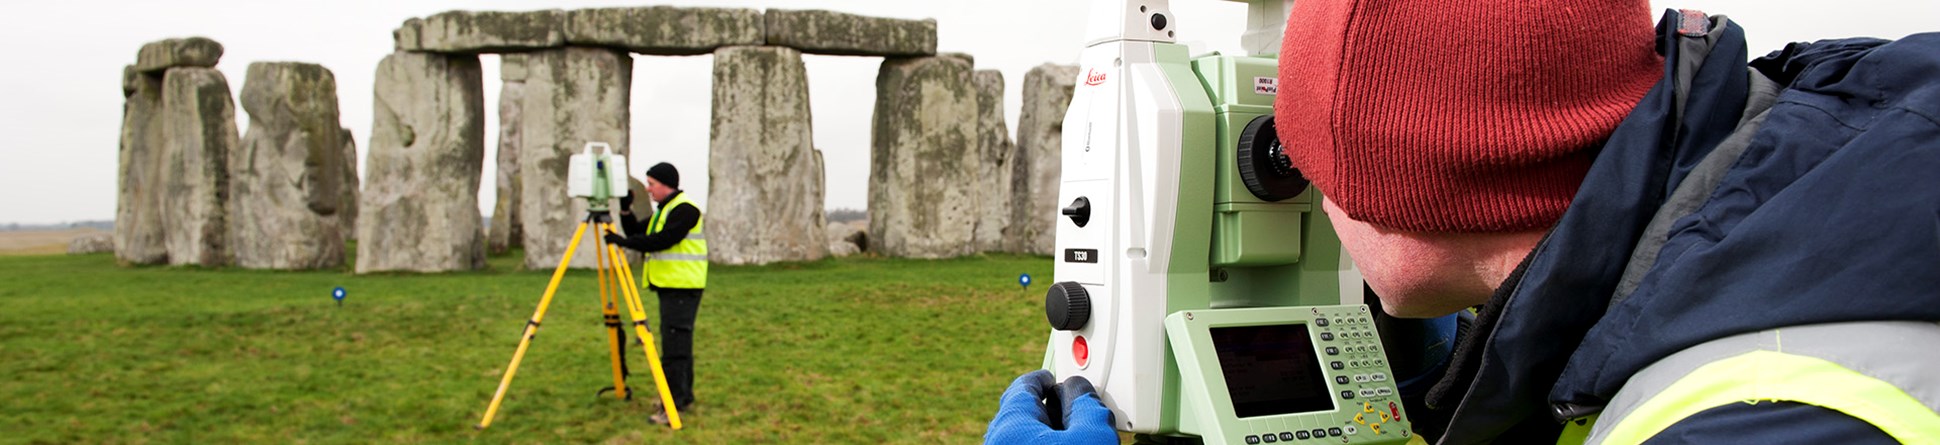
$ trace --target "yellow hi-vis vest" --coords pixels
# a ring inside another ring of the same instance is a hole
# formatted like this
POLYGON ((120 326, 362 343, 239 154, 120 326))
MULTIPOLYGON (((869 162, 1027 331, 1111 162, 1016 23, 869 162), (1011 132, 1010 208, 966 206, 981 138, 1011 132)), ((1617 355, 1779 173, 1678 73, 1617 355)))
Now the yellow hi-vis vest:
MULTIPOLYGON (((705 287, 708 264, 708 251, 704 230, 704 214, 688 233, 685 239, 666 250, 647 254, 647 263, 642 272, 641 283, 662 288, 687 289, 701 289, 705 287)), ((649 233, 660 233, 664 228, 667 214, 680 205, 692 205, 698 212, 701 208, 689 200, 685 192, 679 194, 660 207, 649 224, 649 233)))
POLYGON ((1764 401, 1785 401, 1812 405, 1840 412, 1870 424, 1904 444, 1940 444, 1940 373, 1940 355, 1925 349, 1940 343, 1940 325, 1931 322, 1875 321, 1785 327, 1713 340, 1671 355, 1633 375, 1602 412, 1582 423, 1570 421, 1558 443, 1639 444, 1687 417, 1725 404, 1764 401))

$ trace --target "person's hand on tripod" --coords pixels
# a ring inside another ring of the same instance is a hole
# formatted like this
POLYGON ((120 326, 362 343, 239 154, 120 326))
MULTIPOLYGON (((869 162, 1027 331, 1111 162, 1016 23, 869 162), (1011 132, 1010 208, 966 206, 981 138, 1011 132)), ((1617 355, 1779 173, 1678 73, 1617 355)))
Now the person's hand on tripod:
POLYGON ((615 232, 608 232, 604 235, 604 239, 608 244, 624 246, 627 239, 627 237, 615 232))
POLYGON ((988 427, 985 437, 985 444, 1040 444, 1065 445, 1118 444, 1119 438, 1112 424, 1112 412, 1100 402, 1093 386, 1083 377, 1075 375, 1060 385, 1049 371, 1039 370, 1021 376, 1015 380, 1001 397, 1000 408, 988 427))

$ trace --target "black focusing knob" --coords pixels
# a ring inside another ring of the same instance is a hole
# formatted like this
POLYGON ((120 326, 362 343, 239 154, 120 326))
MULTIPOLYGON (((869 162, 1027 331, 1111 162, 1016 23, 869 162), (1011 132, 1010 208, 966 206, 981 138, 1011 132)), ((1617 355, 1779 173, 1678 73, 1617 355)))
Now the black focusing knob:
POLYGON ((1150 19, 1151 25, 1155 30, 1164 30, 1168 24, 1167 17, 1163 14, 1153 14, 1150 19))
POLYGON ((1083 227, 1087 225, 1091 215, 1091 207, 1087 198, 1083 197, 1079 197, 1073 201, 1070 205, 1061 209, 1060 213, 1065 216, 1069 217, 1078 227, 1083 227))
POLYGON ((1074 282, 1058 282, 1050 286, 1046 296, 1045 309, 1048 321, 1054 329, 1067 331, 1080 329, 1088 323, 1090 312, 1089 295, 1082 285, 1074 282))

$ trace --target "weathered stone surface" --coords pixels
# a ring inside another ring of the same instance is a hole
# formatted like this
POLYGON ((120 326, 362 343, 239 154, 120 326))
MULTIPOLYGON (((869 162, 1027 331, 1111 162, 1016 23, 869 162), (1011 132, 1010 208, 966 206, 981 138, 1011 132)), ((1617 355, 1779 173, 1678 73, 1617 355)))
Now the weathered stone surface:
POLYGON ((166 170, 166 155, 162 123, 163 76, 141 74, 131 65, 124 70, 124 88, 126 99, 120 137, 116 219, 114 239, 117 260, 125 264, 159 264, 168 262, 168 254, 166 241, 167 223, 161 216, 165 187, 162 176, 166 170))
POLYGON ((521 149, 522 110, 526 72, 523 56, 507 55, 501 59, 502 85, 498 107, 499 121, 499 133, 496 166, 496 201, 488 237, 488 249, 494 254, 503 253, 522 245, 523 239, 522 221, 519 215, 522 177, 519 173, 519 153, 521 149))
MULTIPOLYGON (((522 177, 519 215, 522 223, 525 268, 547 270, 557 267, 576 228, 588 213, 585 200, 567 196, 566 180, 569 155, 580 152, 589 141, 607 142, 619 153, 628 153, 632 62, 628 54, 616 50, 574 47, 526 53, 527 77, 525 84, 521 125, 521 144, 518 170, 522 177)), ((595 250, 584 243, 571 260, 571 267, 595 268, 595 250)))
POLYGON ((936 54, 937 35, 935 19, 913 20, 868 17, 822 10, 798 10, 768 9, 765 16, 765 40, 767 45, 796 48, 805 53, 843 55, 888 56, 928 56, 936 54))
POLYGON ((485 249, 477 198, 484 155, 482 73, 477 57, 398 52, 385 57, 378 65, 374 81, 373 131, 369 143, 358 221, 356 273, 387 271, 431 272, 479 269, 485 266, 485 249))
POLYGON ((340 122, 334 74, 320 65, 294 62, 257 62, 249 65, 241 96, 242 106, 251 118, 240 149, 229 157, 230 191, 228 196, 230 245, 235 265, 251 269, 317 269, 341 267, 345 254, 339 214, 344 196, 344 131, 340 122))
POLYGON ((344 127, 341 131, 343 144, 340 156, 343 163, 343 192, 338 210, 339 220, 339 232, 346 243, 355 240, 359 204, 360 186, 361 182, 358 173, 358 165, 357 146, 352 131, 344 127))
POLYGON ((221 72, 211 68, 169 68, 164 77, 162 92, 162 131, 164 147, 160 220, 165 221, 168 259, 171 264, 213 267, 229 264, 230 258, 227 241, 228 158, 239 146, 234 104, 226 79, 221 72))
POLYGON ((978 99, 978 113, 977 126, 979 159, 974 187, 979 206, 974 234, 975 248, 978 252, 992 252, 1003 251, 1011 218, 1011 170, 1009 163, 1014 149, 1004 116, 1004 80, 1001 72, 996 70, 980 70, 974 72, 973 77, 978 99))
POLYGON ((849 224, 836 222, 832 222, 826 225, 825 231, 830 255, 838 257, 845 257, 861 253, 863 248, 851 239, 862 237, 866 239, 866 231, 849 224))
POLYGON ((66 253, 72 255, 79 255, 114 252, 115 248, 114 235, 109 233, 98 233, 77 237, 70 240, 66 253))
POLYGON ((751 9, 698 7, 649 6, 588 9, 575 10, 568 13, 565 26, 565 41, 575 46, 601 46, 654 55, 694 55, 710 53, 721 47, 741 45, 762 45, 764 32, 763 12, 751 9))
POLYGON ((871 251, 892 257, 943 258, 974 253, 973 234, 979 210, 978 201, 971 194, 980 157, 977 148, 978 101, 970 64, 960 58, 944 57, 886 59, 879 70, 874 118, 869 201, 871 251))
POLYGON ((215 67, 224 52, 224 48, 219 42, 203 37, 188 37, 190 38, 169 39, 146 44, 139 50, 135 70, 145 74, 160 74, 164 70, 177 67, 215 67))
POLYGON ((394 34, 396 50, 472 54, 547 49, 565 46, 563 27, 566 14, 562 9, 518 12, 494 11, 448 11, 425 18, 407 20, 394 34))
POLYGON ((1015 154, 1012 158, 1011 193, 1013 203, 1010 239, 1012 252, 1051 255, 1055 249, 1055 226, 1061 204, 1057 202, 1061 169, 1061 151, 1064 115, 1070 103, 1079 70, 1078 66, 1046 64, 1034 68, 1026 74, 1022 92, 1022 108, 1017 135, 1015 154))
POLYGON ((823 207, 824 189, 820 152, 813 147, 806 72, 799 52, 788 47, 725 47, 714 54, 713 126, 711 131, 708 209, 706 217, 711 262, 724 264, 762 264, 779 261, 813 261, 828 255, 823 207))

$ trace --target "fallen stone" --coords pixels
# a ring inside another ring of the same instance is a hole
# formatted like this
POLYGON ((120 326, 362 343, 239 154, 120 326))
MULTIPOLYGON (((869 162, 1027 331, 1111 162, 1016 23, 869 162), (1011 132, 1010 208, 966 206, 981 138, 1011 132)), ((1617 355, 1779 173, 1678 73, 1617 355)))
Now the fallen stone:
MULTIPOLYGON (((585 199, 567 197, 567 159, 591 141, 605 142, 622 154, 629 152, 631 57, 626 53, 608 49, 571 47, 525 53, 527 77, 524 88, 518 170, 522 178, 518 212, 523 232, 524 268, 550 271, 558 266, 579 223, 585 220, 588 212, 585 199)), ((575 253, 570 264, 576 268, 595 268, 597 251, 587 239, 575 253)))
POLYGON ((790 48, 741 46, 724 48, 714 54, 713 126, 709 159, 709 192, 706 219, 710 261, 722 264, 763 264, 780 261, 813 261, 826 257, 823 168, 819 151, 813 147, 807 79, 800 52, 790 48))
POLYGON ((842 257, 853 255, 862 252, 862 247, 857 243, 857 239, 866 240, 866 230, 858 228, 853 225, 839 222, 832 222, 826 225, 825 231, 831 256, 842 257))
POLYGON ((801 10, 767 9, 765 17, 765 45, 795 48, 804 53, 816 54, 903 57, 936 55, 936 21, 932 19, 913 20, 869 17, 823 10, 801 10))
POLYGON ((566 43, 576 46, 604 46, 648 55, 695 55, 711 53, 720 47, 742 45, 761 45, 763 41, 763 14, 759 10, 732 8, 655 6, 585 9, 568 12, 565 27, 566 43))
POLYGON ((229 264, 226 197, 229 192, 228 159, 239 145, 234 103, 224 74, 212 68, 185 67, 168 69, 164 77, 162 92, 162 131, 164 147, 160 219, 165 222, 168 259, 171 264, 216 267, 229 264))
POLYGON ((117 260, 123 264, 138 265, 162 264, 168 262, 167 223, 162 216, 166 188, 163 176, 167 170, 162 105, 163 76, 143 74, 130 65, 124 69, 124 90, 126 94, 118 155, 117 196, 117 210, 113 235, 117 260))
POLYGON ((979 70, 972 74, 978 98, 977 132, 978 136, 975 193, 979 206, 974 234, 976 252, 998 252, 1004 250, 1011 217, 1011 170, 1009 162, 1014 150, 1004 115, 1004 80, 1001 72, 996 70, 979 70))
POLYGON ((359 245, 355 269, 358 274, 385 271, 435 272, 479 269, 485 266, 485 248, 477 197, 484 157, 482 73, 477 57, 405 52, 394 52, 378 64, 374 81, 374 113, 357 224, 359 245))
POLYGON ((974 253, 973 234, 979 210, 978 201, 971 193, 979 161, 977 129, 979 115, 977 93, 970 64, 960 58, 944 57, 887 58, 879 70, 874 118, 868 210, 870 215, 870 250, 889 257, 946 258, 974 253))
POLYGON ((521 149, 522 111, 525 81, 527 74, 524 57, 520 55, 506 55, 501 58, 501 72, 502 84, 498 107, 499 119, 499 132, 496 165, 496 201, 488 237, 488 250, 494 254, 504 253, 513 248, 522 246, 524 234, 519 214, 522 178, 519 174, 519 153, 521 149))
POLYGON ((565 10, 547 10, 517 12, 495 11, 448 11, 420 19, 408 19, 394 34, 396 50, 468 54, 526 51, 563 47, 565 43, 563 30, 565 10))
POLYGON ((1046 64, 1034 68, 1026 74, 1022 92, 1022 107, 1017 135, 1015 154, 1012 158, 1011 192, 1013 205, 1010 240, 1014 243, 1009 250, 1013 252, 1046 255, 1054 254, 1056 219, 1063 204, 1057 203, 1061 172, 1061 152, 1064 116, 1071 100, 1078 73, 1078 66, 1046 64))
POLYGON ((110 233, 100 233, 81 236, 70 240, 67 250, 68 255, 81 255, 101 253, 109 253, 115 251, 114 235, 110 233))
POLYGON ((288 62, 257 62, 249 65, 241 96, 243 108, 251 118, 240 149, 229 158, 230 190, 228 197, 230 240, 235 265, 249 269, 295 270, 336 268, 342 266, 345 253, 339 213, 344 196, 344 131, 340 122, 334 73, 317 64, 288 62))
POLYGON ((179 67, 213 67, 217 64, 224 52, 223 45, 213 40, 202 37, 189 37, 152 42, 145 45, 139 50, 135 70, 144 74, 160 74, 167 69, 179 67))

